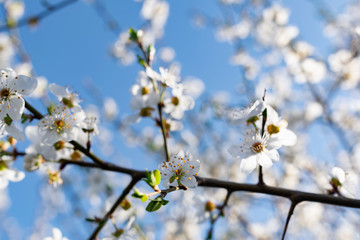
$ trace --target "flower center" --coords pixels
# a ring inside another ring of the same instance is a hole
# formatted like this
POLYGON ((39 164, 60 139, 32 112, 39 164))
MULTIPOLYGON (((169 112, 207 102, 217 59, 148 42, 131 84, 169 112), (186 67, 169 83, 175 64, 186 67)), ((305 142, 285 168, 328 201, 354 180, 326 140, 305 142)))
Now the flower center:
POLYGON ((178 98, 177 97, 173 97, 171 101, 173 105, 177 106, 179 103, 180 102, 178 98))
POLYGON ((10 89, 3 88, 0 92, 0 96, 1 98, 7 100, 10 96, 10 92, 11 94, 10 89))
POLYGON ((64 127, 65 123, 63 120, 59 120, 55 121, 55 124, 58 129, 62 129, 64 127))
POLYGON ((143 87, 141 91, 142 96, 143 95, 147 95, 150 91, 147 87, 143 87))
POLYGON ((261 142, 258 142, 254 143, 251 147, 252 151, 256 153, 259 153, 263 151, 264 147, 261 142))

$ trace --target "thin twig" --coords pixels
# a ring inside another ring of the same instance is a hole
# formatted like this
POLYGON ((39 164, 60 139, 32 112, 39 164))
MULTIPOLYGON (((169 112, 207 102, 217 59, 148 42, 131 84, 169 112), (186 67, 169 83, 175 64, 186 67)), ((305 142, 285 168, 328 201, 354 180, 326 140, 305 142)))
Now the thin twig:
POLYGON ((98 234, 105 225, 107 221, 112 215, 118 207, 128 194, 131 190, 142 177, 143 176, 138 175, 134 175, 131 181, 116 201, 111 208, 100 221, 97 227, 94 231, 89 238, 89 240, 95 240, 98 234))
POLYGON ((297 204, 297 202, 293 200, 292 199, 291 205, 289 209, 289 210, 286 221, 283 231, 282 238, 280 239, 284 240, 285 238, 286 233, 288 225, 292 215, 297 204))
POLYGON ((218 215, 217 213, 216 217, 212 217, 210 220, 210 228, 208 232, 208 234, 206 238, 208 240, 212 239, 214 227, 216 222, 220 217, 224 215, 224 209, 227 205, 230 198, 230 196, 232 193, 233 192, 228 190, 227 194, 223 203, 218 209, 218 215))
POLYGON ((55 12, 64 8, 78 1, 79 0, 65 0, 55 4, 54 4, 42 11, 37 14, 31 16, 18 21, 18 22, 14 24, 12 23, 6 23, 5 25, 1 25, 0 27, 0 31, 5 31, 9 29, 23 26, 28 25, 32 23, 36 23, 40 20, 50 15, 55 12))
POLYGON ((163 118, 162 115, 162 107, 160 102, 158 105, 159 119, 159 123, 161 130, 163 138, 164 144, 164 148, 166 159, 166 161, 169 161, 170 157, 169 158, 169 153, 167 144, 166 131, 164 124, 163 118))
MULTIPOLYGON (((266 107, 262 114, 262 124, 261 135, 263 138, 265 131, 265 127, 267 119, 267 110, 266 107)), ((258 184, 261 185, 265 185, 263 178, 263 173, 262 169, 263 171, 261 164, 259 167, 259 171, 258 184)), ((264 102, 265 99, 265 95, 266 91, 265 91, 263 99, 264 102)))

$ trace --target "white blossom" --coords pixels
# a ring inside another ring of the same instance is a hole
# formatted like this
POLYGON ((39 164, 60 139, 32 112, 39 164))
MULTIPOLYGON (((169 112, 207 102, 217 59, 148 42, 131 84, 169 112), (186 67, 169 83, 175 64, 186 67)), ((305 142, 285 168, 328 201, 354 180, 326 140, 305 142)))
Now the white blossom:
POLYGON ((72 110, 74 112, 79 112, 83 110, 79 104, 81 100, 80 99, 77 93, 73 92, 70 91, 68 87, 69 86, 63 87, 58 85, 54 83, 53 83, 49 85, 49 91, 56 96, 61 103, 65 106, 72 110))
POLYGON ((195 104, 193 98, 189 96, 183 95, 183 91, 182 86, 181 87, 173 89, 173 97, 166 98, 164 101, 164 112, 170 114, 173 118, 178 119, 179 119, 183 118, 184 112, 184 111, 191 110, 194 106, 195 104))
POLYGON ((200 169, 200 160, 192 160, 191 155, 185 154, 181 150, 177 155, 173 155, 169 160, 170 161, 165 161, 159 165, 158 169, 159 168, 161 173, 162 183, 164 187, 183 185, 190 188, 194 188, 198 185, 195 176, 197 176, 200 169))
POLYGON ((43 144, 53 144, 61 140, 64 141, 70 141, 76 139, 80 131, 79 124, 84 120, 85 116, 84 112, 70 113, 70 110, 66 107, 61 105, 57 105, 53 110, 50 115, 46 115, 44 118, 40 119, 38 123, 39 131, 43 133, 42 140, 43 144))
POLYGON ((25 107, 25 102, 23 98, 24 95, 28 95, 32 93, 35 88, 37 87, 37 83, 36 79, 30 78, 26 76, 22 75, 17 76, 15 72, 12 69, 9 68, 5 69, 0 69, 1 74, 0 77, 0 119, 4 119, 8 114, 11 119, 16 121, 20 120, 20 119, 25 107))
POLYGON ((269 140, 269 135, 266 131, 262 137, 259 132, 252 131, 245 131, 242 138, 242 143, 231 146, 228 150, 231 155, 236 159, 241 159, 240 169, 246 172, 251 172, 259 165, 265 168, 270 168, 273 164, 273 162, 277 162, 279 159, 279 155, 277 149, 280 147, 277 143, 273 144, 269 140))

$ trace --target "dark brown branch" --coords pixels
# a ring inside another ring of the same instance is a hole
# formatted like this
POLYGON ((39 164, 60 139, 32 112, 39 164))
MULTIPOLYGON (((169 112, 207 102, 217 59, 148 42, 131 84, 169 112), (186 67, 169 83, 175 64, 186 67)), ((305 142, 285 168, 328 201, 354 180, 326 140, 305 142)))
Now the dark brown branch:
POLYGON ((292 201, 289 210, 286 221, 283 232, 282 237, 281 239, 284 240, 285 238, 286 233, 288 225, 292 215, 297 204, 297 202, 296 201, 292 201))
MULTIPOLYGON (((305 201, 322 203, 346 207, 356 208, 360 208, 360 200, 343 197, 315 193, 311 193, 300 191, 264 185, 239 183, 215 179, 212 178, 196 177, 198 182, 198 187, 203 187, 222 188, 232 192, 242 191, 247 192, 260 193, 287 198, 298 203, 305 201)), ((101 165, 93 163, 88 162, 74 161, 61 159, 60 162, 63 163, 82 166, 85 167, 96 168, 100 169, 128 174, 132 176, 139 176, 144 177, 146 172, 142 171, 120 167, 116 165, 109 163, 105 163, 101 165)))
POLYGON ((79 0, 65 0, 55 4, 51 5, 44 10, 39 13, 23 19, 14 24, 12 22, 11 24, 7 23, 4 25, 0 26, 0 31, 4 31, 10 29, 23 26, 37 23, 40 20, 50 15, 55 12, 64 8, 78 1, 79 0))
POLYGON ((95 240, 98 234, 105 225, 107 221, 112 215, 118 207, 128 194, 131 190, 142 177, 143 176, 137 175, 135 175, 132 179, 130 183, 128 185, 124 190, 117 200, 106 214, 100 221, 97 227, 89 238, 89 240, 95 240))
POLYGON ((238 183, 208 178, 197 177, 198 182, 198 186, 207 187, 219 188, 223 188, 234 192, 241 191, 259 193, 287 198, 296 202, 299 203, 304 201, 315 202, 353 208, 360 208, 360 200, 341 197, 332 196, 324 194, 311 193, 293 190, 276 187, 266 186, 268 185, 246 184, 238 183))
POLYGON ((145 171, 140 171, 138 170, 121 167, 120 166, 105 162, 99 165, 99 164, 92 163, 90 162, 76 161, 64 159, 60 159, 59 162, 60 163, 64 165, 75 165, 84 167, 101 169, 103 170, 117 172, 127 174, 132 176, 132 177, 136 176, 145 177, 145 171))
POLYGON ((43 118, 45 116, 43 115, 39 112, 26 101, 25 102, 25 108, 29 110, 33 115, 35 119, 39 119, 38 120, 43 118))

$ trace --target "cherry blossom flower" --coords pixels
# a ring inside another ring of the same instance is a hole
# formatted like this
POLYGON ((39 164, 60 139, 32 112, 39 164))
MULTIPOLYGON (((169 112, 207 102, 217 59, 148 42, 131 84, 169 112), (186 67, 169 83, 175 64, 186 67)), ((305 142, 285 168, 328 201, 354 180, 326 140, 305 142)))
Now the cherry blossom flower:
POLYGON ((41 132, 45 134, 42 137, 42 142, 45 144, 53 144, 59 141, 70 141, 76 139, 81 129, 79 127, 80 123, 84 120, 85 116, 84 112, 70 113, 70 110, 64 106, 58 105, 53 111, 52 113, 39 120, 38 125, 40 133, 41 132))
POLYGON ((53 83, 49 85, 49 91, 55 95, 61 103, 70 109, 75 112, 78 112, 82 110, 81 106, 79 104, 81 100, 80 99, 77 93, 74 93, 70 91, 68 87, 63 87, 58 85, 54 83, 53 83))
POLYGON ((183 90, 182 86, 177 87, 179 88, 174 88, 172 92, 174 96, 170 98, 166 98, 164 101, 164 112, 169 113, 173 118, 177 119, 181 119, 184 115, 184 111, 191 110, 194 106, 195 104, 193 98, 189 96, 183 95, 183 90))
POLYGON ((132 43, 129 39, 129 35, 128 31, 120 33, 120 34, 117 40, 114 44, 112 48, 112 55, 115 57, 119 59, 120 63, 126 66, 132 64, 136 59, 136 58, 135 54, 131 51, 130 46, 132 43))
POLYGON ((358 182, 358 179, 356 175, 352 173, 347 173, 342 169, 338 167, 333 167, 331 171, 330 181, 329 182, 331 186, 331 190, 328 190, 329 194, 336 194, 334 193, 348 197, 353 197, 355 196, 356 186, 358 182))
POLYGON ((265 102, 262 100, 256 100, 250 107, 243 109, 236 109, 232 111, 232 119, 231 123, 234 125, 255 124, 260 118, 260 116, 264 110, 266 106, 265 102))
POLYGON ((159 168, 161 173, 162 183, 164 187, 183 185, 190 188, 195 188, 197 185, 197 181, 195 177, 198 173, 200 168, 200 160, 192 160, 190 154, 185 154, 182 150, 176 155, 172 156, 169 161, 165 161, 159 165, 158 169, 159 168))
POLYGON ((234 145, 229 148, 228 151, 234 158, 241 160, 240 169, 246 172, 250 173, 256 168, 258 164, 264 168, 268 168, 272 166, 273 162, 277 162, 279 159, 279 155, 277 149, 280 147, 277 142, 273 144, 269 139, 270 137, 266 131, 262 137, 260 133, 255 131, 251 130, 249 131, 245 131, 242 138, 243 142, 239 144, 234 145))
POLYGON ((149 78, 160 82, 171 88, 175 88, 180 80, 179 72, 180 72, 179 66, 175 64, 172 64, 169 69, 166 69, 161 67, 159 68, 160 74, 149 67, 146 68, 146 73, 149 78))
POLYGON ((277 112, 270 106, 267 106, 267 113, 266 130, 270 136, 272 143, 275 144, 282 146, 282 145, 287 146, 292 146, 296 144, 297 138, 295 134, 290 130, 287 129, 287 122, 279 117, 277 112))
MULTIPOLYGON (((26 153, 25 158, 28 162, 26 164, 36 164, 37 159, 39 154, 40 155, 47 160, 57 160, 61 158, 69 158, 72 151, 71 144, 66 142, 62 140, 58 141, 53 144, 44 144, 43 139, 45 132, 39 132, 39 127, 31 125, 26 127, 25 131, 26 137, 33 143, 28 147, 27 147, 25 151, 26 153)), ((25 166, 25 161, 23 165, 25 166)))
POLYGON ((15 72, 12 69, 9 68, 5 69, 0 69, 1 74, 0 77, 0 119, 4 119, 8 114, 11 119, 16 121, 20 120, 20 119, 25 107, 25 102, 22 96, 31 94, 37 86, 37 82, 36 79, 30 78, 26 76, 22 75, 17 76, 15 72))

